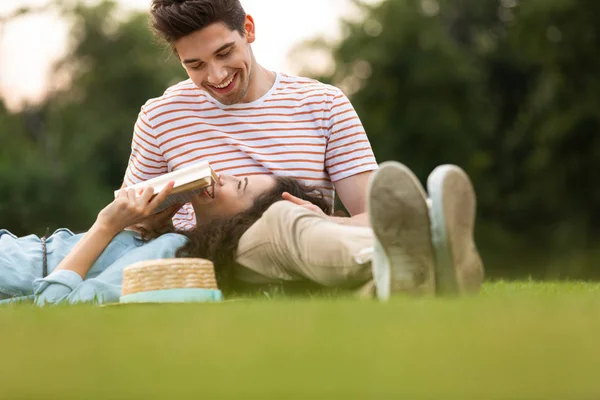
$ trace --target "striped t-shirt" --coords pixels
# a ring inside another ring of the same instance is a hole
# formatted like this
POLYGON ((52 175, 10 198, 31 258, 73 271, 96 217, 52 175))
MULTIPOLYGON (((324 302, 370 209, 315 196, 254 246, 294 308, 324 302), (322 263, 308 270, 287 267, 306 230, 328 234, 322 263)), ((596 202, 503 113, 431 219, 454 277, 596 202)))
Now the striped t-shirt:
MULTIPOLYGON (((376 161, 360 120, 348 99, 338 88, 310 79, 278 74, 275 83, 267 93, 256 101, 225 106, 187 80, 171 87, 159 98, 149 100, 142 108, 135 126, 130 159, 124 180, 125 187, 201 161, 209 161, 215 172, 239 176, 270 174, 292 177, 318 188, 334 202, 334 183, 344 178, 378 168, 376 161)), ((195 226, 195 216, 191 204, 186 204, 173 218, 175 228, 190 229, 195 226)))

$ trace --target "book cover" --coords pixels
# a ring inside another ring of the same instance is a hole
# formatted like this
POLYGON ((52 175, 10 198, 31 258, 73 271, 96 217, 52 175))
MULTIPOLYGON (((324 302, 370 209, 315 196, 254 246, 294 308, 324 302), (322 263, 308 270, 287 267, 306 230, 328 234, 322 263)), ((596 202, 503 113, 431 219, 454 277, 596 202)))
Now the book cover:
POLYGON ((203 161, 181 169, 176 170, 142 182, 114 191, 115 198, 122 189, 133 189, 137 191, 138 189, 150 186, 154 189, 154 195, 158 194, 169 182, 174 181, 175 185, 171 193, 153 212, 153 214, 157 213, 175 204, 184 204, 191 201, 193 195, 200 194, 205 191, 212 197, 214 196, 214 185, 217 180, 217 175, 207 161, 203 161))

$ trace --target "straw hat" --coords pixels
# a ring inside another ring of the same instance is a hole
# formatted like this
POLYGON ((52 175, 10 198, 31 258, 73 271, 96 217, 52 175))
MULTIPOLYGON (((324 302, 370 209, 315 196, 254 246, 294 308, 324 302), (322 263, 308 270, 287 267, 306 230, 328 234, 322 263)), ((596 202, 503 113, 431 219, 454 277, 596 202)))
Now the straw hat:
POLYGON ((213 263, 207 260, 194 258, 173 258, 138 262, 125 268, 123 274, 122 292, 119 303, 179 302, 203 302, 220 301, 224 298, 217 286, 213 263))

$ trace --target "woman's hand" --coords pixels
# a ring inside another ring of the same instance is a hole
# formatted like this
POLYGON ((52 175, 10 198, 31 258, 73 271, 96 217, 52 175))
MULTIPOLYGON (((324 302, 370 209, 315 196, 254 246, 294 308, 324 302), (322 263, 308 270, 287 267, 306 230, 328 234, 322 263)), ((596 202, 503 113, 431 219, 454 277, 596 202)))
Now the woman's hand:
POLYGON ((138 222, 149 215, 172 191, 175 182, 169 182, 158 195, 153 198, 153 188, 147 187, 137 193, 132 189, 122 189, 118 194, 115 200, 103 209, 99 214, 95 223, 64 259, 60 262, 54 271, 65 270, 76 272, 83 280, 95 261, 110 243, 114 236, 125 228, 138 222))
POLYGON ((125 188, 120 191, 114 201, 104 208, 98 215, 96 222, 97 225, 115 234, 130 226, 139 222, 150 215, 155 208, 170 194, 174 185, 174 181, 170 182, 153 198, 154 192, 151 187, 147 187, 136 193, 135 190, 125 188))
POLYGON ((126 227, 125 229, 133 230, 147 237, 152 238, 158 237, 163 231, 166 231, 173 227, 172 223, 172 219, 178 210, 182 208, 184 204, 178 203, 163 210, 147 217, 139 221, 134 225, 126 227))

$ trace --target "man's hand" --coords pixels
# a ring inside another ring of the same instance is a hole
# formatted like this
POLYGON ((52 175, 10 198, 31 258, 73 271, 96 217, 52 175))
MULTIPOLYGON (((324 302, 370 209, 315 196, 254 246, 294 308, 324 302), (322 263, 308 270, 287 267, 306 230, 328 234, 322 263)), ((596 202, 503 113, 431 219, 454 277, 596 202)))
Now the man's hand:
POLYGON ((289 201, 295 204, 305 208, 319 214, 324 214, 323 210, 322 210, 317 206, 310 202, 305 200, 303 200, 288 193, 289 192, 285 192, 282 194, 282 198, 287 201, 289 201))
POLYGON ((354 226, 361 226, 366 227, 370 226, 369 218, 367 213, 363 213, 355 215, 351 218, 330 216, 326 215, 319 207, 310 202, 296 197, 286 192, 282 193, 282 198, 295 204, 322 215, 325 215, 328 220, 335 223, 343 225, 354 226))

